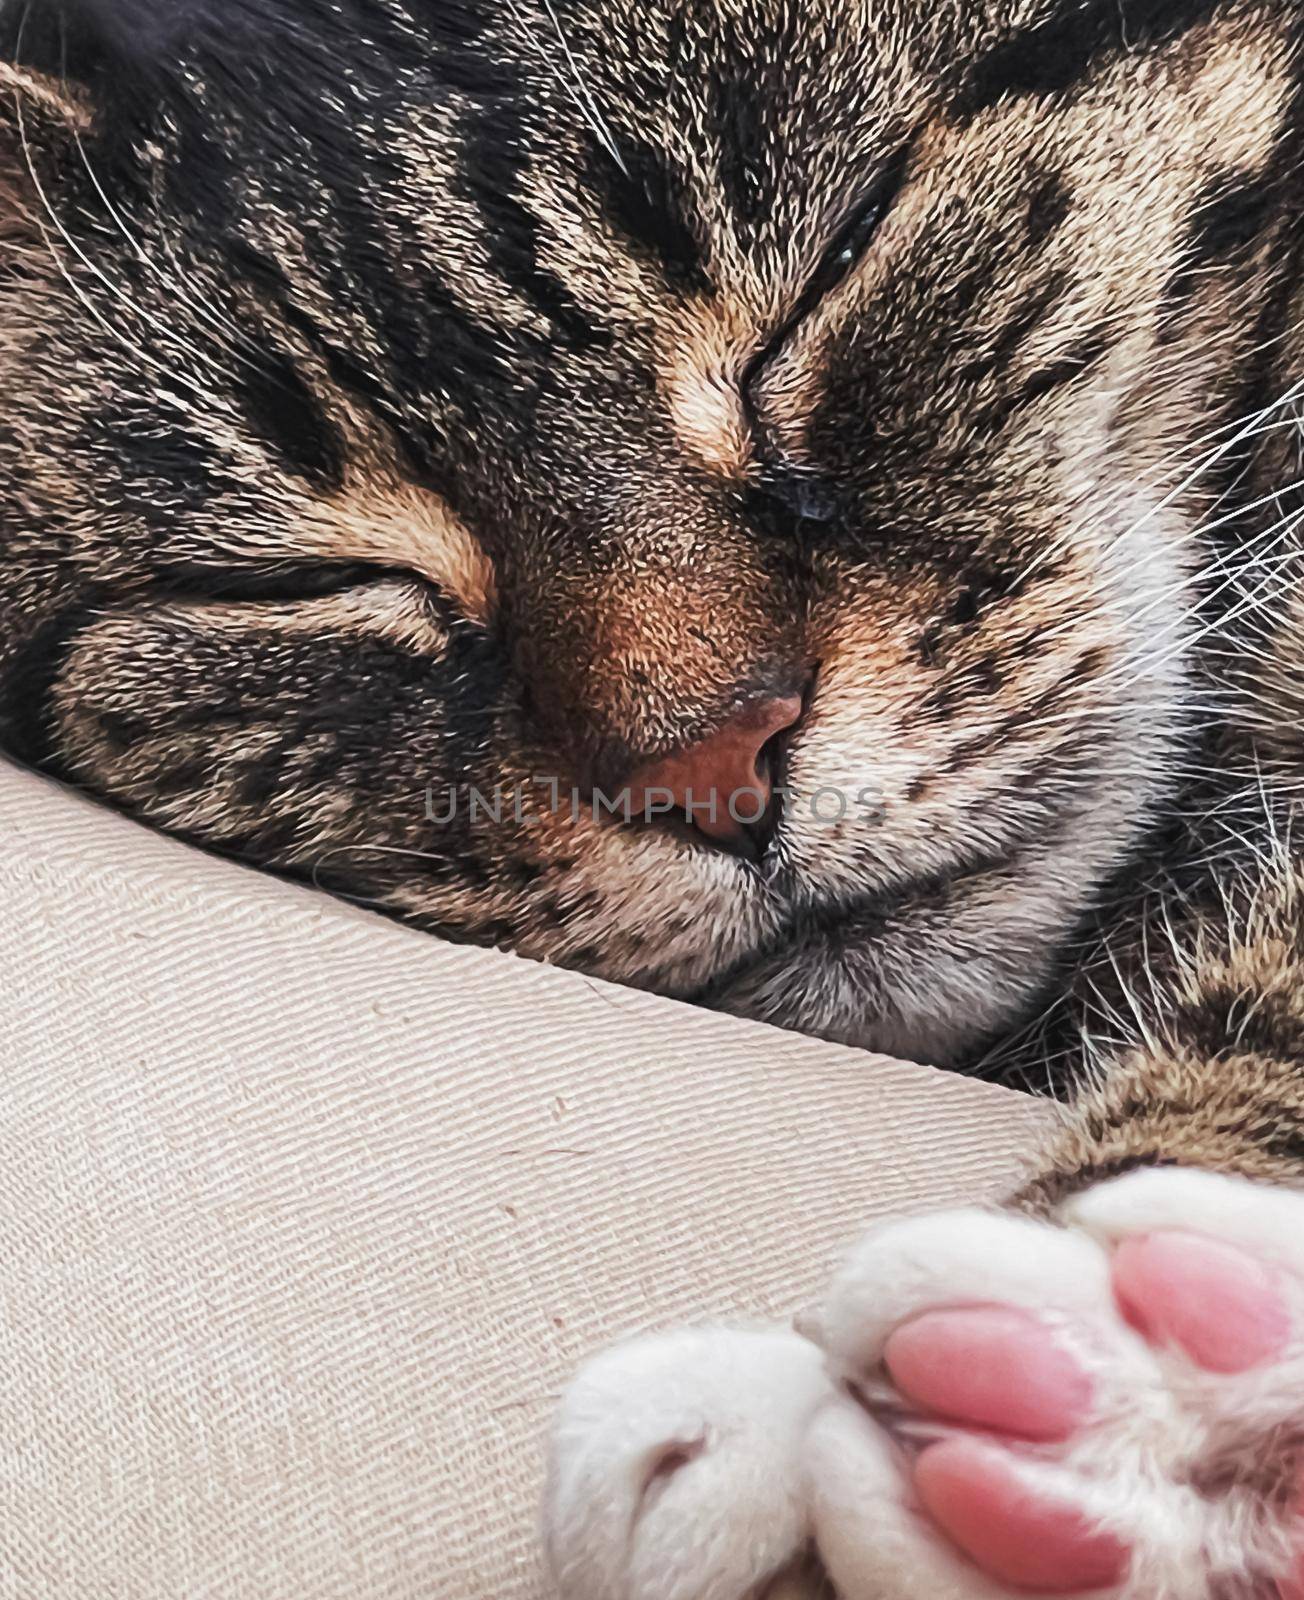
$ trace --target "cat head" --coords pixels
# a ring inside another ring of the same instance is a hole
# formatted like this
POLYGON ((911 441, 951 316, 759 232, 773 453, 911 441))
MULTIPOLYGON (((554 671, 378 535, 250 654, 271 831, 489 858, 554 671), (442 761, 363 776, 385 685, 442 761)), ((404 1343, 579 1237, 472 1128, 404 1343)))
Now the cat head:
MULTIPOLYGON (((194 714, 156 653, 88 636, 47 733, 58 764, 164 825, 358 892, 431 928, 882 1047, 948 1060, 1009 1019, 1043 984, 1063 938, 1152 825, 1188 733, 1198 586, 1225 541, 1263 537, 1271 515, 1207 532, 1220 496, 1250 471, 1234 427, 1284 390, 1299 205, 1300 24, 1285 0, 949 0, 937 6, 676 0, 240 0, 228 7, 35 4, 1 9, 11 76, 7 145, 24 247, 10 251, 12 328, 33 392, 11 410, 58 465, 41 471, 67 553, 52 609, 206 599, 234 630, 304 631, 441 658, 430 738, 369 746, 365 775, 286 768, 215 803, 212 773, 168 782, 168 730, 194 714), (112 681, 148 733, 106 734, 95 695, 112 681), (703 813, 748 781, 740 818, 703 813)), ((364 666, 343 721, 369 719, 364 666)))

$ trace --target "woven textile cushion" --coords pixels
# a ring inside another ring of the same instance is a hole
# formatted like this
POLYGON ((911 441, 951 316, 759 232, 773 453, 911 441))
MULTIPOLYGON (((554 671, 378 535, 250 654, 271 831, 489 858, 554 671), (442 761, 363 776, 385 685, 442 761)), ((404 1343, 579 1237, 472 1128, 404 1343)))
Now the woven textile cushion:
POLYGON ((985 1196, 1011 1181, 1049 1112, 1013 1094, 730 1020, 500 955, 457 948, 158 838, 40 779, 5 767, 0 787, 0 1596, 13 1600, 542 1600, 535 1536, 542 1430, 563 1377, 593 1347, 623 1333, 692 1319, 785 1317, 812 1292, 845 1242, 876 1213, 985 1196))

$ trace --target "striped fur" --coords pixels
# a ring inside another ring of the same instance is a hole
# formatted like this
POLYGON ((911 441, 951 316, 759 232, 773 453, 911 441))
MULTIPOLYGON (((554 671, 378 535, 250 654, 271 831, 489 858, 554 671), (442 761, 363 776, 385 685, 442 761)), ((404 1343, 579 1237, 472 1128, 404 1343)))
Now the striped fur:
POLYGON ((59 0, 0 0, 0 721, 7 746, 162 828, 352 896, 426 927, 829 1036, 1025 1081, 1097 1079, 1044 1187, 1056 1192, 1131 1163, 1192 1161, 1295 1182, 1301 1166, 1300 854, 1294 832, 1304 641, 1297 582, 1304 44, 1295 0, 941 0, 934 6, 765 0, 246 0, 165 8, 137 0, 129 28, 59 0), (787 692, 817 678, 788 766, 784 826, 760 865, 562 803, 544 779, 579 792, 705 733, 757 691, 787 692), (515 797, 499 818, 425 804, 457 784, 515 797), (811 814, 825 793, 873 800, 840 820, 811 814))

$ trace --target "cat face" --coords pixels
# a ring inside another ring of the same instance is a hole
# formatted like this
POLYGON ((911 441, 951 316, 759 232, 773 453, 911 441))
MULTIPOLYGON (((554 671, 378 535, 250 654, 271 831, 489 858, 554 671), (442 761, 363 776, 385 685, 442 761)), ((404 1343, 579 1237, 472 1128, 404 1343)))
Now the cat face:
MULTIPOLYGON (((1300 27, 1285 2, 836 4, 360 0, 348 25, 314 0, 283 0, 184 26, 158 62, 88 51, 76 116, 47 106, 49 35, 18 42, 28 216, 61 270, 23 258, 9 343, 43 391, 42 519, 74 547, 34 609, 67 614, 94 599, 99 619, 65 640, 51 679, 49 746, 61 767, 161 824, 365 897, 437 930, 888 1049, 948 1060, 1011 1019, 1043 985, 1065 936, 1156 818, 1188 730, 1198 584, 1210 567, 1209 510, 1228 483, 1217 430, 1275 397, 1264 357, 1292 311, 1289 211, 1301 121, 1300 27), (762 831, 612 817, 592 800, 753 728, 738 747, 783 790, 762 831)), ((0 455, 4 494, 31 465, 0 455)), ((34 610, 10 575, 7 614, 34 610)))

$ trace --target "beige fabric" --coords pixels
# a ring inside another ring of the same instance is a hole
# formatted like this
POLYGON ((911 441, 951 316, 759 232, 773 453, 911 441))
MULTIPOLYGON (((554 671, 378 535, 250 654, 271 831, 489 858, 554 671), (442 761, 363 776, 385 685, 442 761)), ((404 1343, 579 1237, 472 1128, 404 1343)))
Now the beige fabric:
POLYGON ((809 1295, 844 1240, 875 1211, 983 1195, 1004 1183, 1047 1113, 1012 1095, 697 1012, 509 958, 454 948, 166 842, 32 777, 0 770, 0 992, 6 997, 0 1051, 0 1595, 6 1600, 539 1600, 534 1538, 539 1433, 560 1380, 590 1347, 624 1331, 719 1314, 780 1317, 809 1295))

